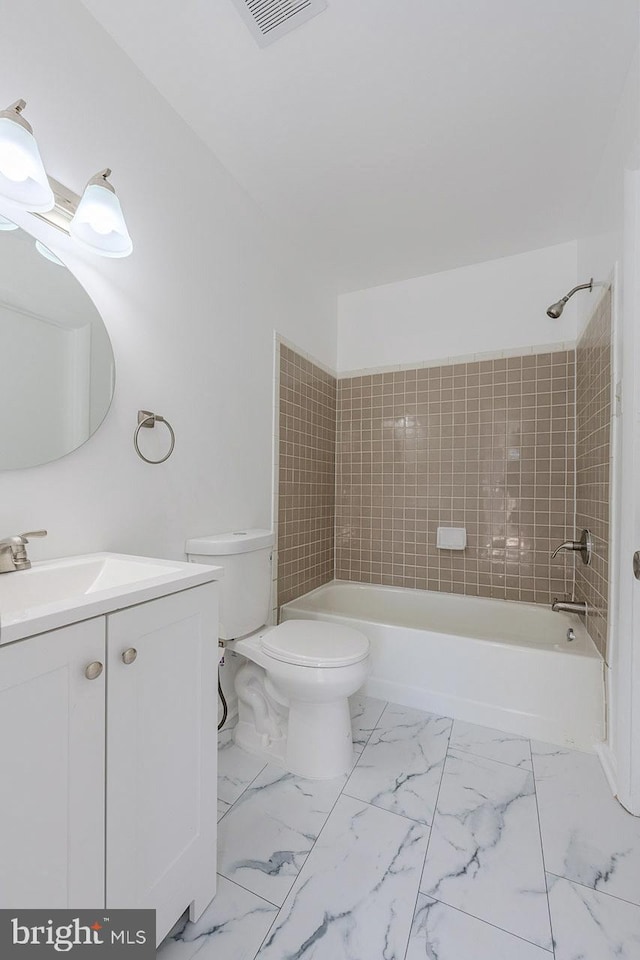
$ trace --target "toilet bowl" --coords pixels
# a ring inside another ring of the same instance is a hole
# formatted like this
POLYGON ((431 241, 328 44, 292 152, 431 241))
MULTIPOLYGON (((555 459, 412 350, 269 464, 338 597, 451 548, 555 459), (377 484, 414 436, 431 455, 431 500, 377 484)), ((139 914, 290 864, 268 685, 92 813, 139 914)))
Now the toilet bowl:
POLYGON ((266 626, 270 608, 272 578, 271 569, 273 533, 266 530, 242 530, 187 540, 186 551, 191 561, 220 564, 225 569, 220 585, 219 636, 231 650, 245 658, 235 677, 239 718, 234 735, 237 744, 250 752, 281 764, 292 773, 311 779, 327 779, 345 774, 352 767, 352 737, 348 698, 361 687, 367 676, 369 664, 369 642, 364 633, 341 625, 312 620, 288 620, 275 627, 266 626))
POLYGON ((369 642, 363 633, 343 626, 308 620, 291 620, 230 644, 231 648, 248 660, 236 674, 239 716, 235 732, 235 743, 250 752, 278 762, 291 772, 310 779, 326 779, 339 776, 351 770, 353 753, 351 724, 348 698, 364 684, 369 666, 369 642))

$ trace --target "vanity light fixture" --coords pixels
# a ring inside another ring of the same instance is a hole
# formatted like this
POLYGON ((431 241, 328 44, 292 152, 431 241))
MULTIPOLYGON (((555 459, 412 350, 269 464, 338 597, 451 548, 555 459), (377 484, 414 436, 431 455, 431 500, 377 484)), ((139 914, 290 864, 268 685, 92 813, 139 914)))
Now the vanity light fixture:
MULTIPOLYGON (((46 173, 31 127, 22 115, 26 102, 20 99, 0 113, 0 199, 29 212, 70 235, 81 245, 95 254, 107 257, 126 257, 132 252, 133 246, 115 190, 107 178, 112 174, 108 167, 90 179, 81 197, 46 173)), ((0 230, 9 230, 17 228, 10 220, 0 215, 0 230)))
POLYGON ((119 200, 111 183, 107 179, 111 174, 111 170, 106 168, 89 180, 69 226, 71 236, 93 252, 103 256, 117 258, 129 256, 132 251, 133 245, 124 218, 119 200))
POLYGON ((31 126, 21 114, 27 103, 20 98, 0 113, 0 195, 13 205, 27 211, 43 213, 52 209, 55 201, 31 126))

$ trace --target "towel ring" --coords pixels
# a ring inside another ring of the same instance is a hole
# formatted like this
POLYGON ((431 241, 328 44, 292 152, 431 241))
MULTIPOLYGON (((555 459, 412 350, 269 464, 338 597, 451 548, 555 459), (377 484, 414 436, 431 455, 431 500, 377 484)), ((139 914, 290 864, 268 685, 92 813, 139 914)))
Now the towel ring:
POLYGON ((162 416, 149 411, 138 410, 138 423, 133 438, 135 451, 142 460, 150 464, 159 464, 165 462, 171 455, 175 446, 175 433, 170 423, 162 416), (139 445, 139 433, 142 428, 154 428, 157 421, 165 424, 170 434, 170 447, 166 455, 158 460, 154 460, 147 457, 141 452, 139 445))

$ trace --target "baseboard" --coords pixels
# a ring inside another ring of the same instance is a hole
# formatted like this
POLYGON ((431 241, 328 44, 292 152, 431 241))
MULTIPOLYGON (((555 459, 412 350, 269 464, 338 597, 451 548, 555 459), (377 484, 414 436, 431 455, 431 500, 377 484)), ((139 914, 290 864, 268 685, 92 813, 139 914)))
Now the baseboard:
POLYGON ((615 797, 618 795, 618 783, 617 764, 616 759, 608 743, 604 742, 597 745, 595 749, 611 790, 615 797))

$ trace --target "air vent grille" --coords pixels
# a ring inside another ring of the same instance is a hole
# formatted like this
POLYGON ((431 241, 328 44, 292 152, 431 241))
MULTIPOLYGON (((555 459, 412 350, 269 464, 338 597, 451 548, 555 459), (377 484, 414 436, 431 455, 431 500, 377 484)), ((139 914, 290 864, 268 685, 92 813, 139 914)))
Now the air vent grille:
POLYGON ((260 46, 266 46, 310 19, 327 8, 327 0, 232 0, 247 24, 252 34, 260 46))

